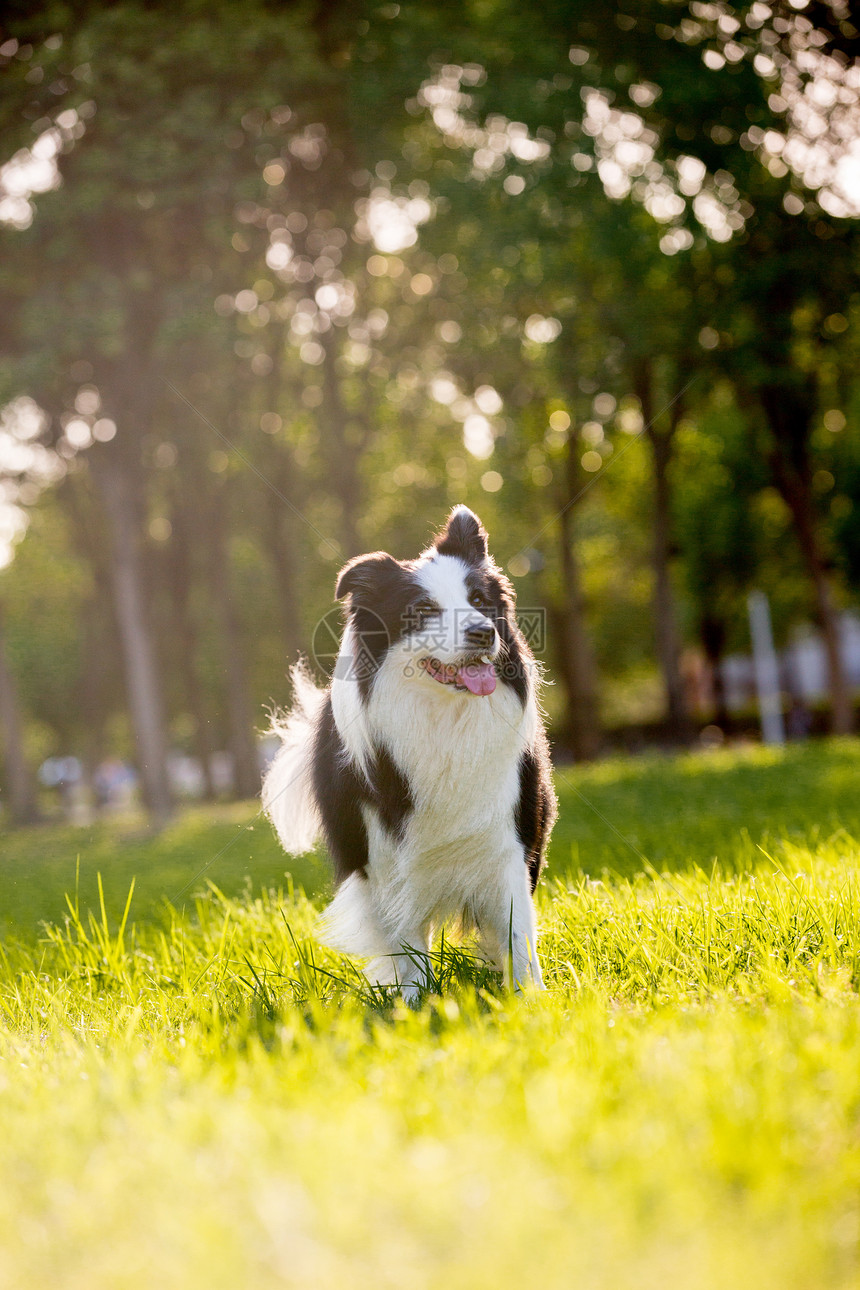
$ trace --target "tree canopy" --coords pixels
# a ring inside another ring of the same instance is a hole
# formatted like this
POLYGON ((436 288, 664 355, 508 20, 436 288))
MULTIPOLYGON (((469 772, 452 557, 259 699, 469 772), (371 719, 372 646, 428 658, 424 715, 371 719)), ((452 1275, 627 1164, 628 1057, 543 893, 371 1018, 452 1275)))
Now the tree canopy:
POLYGON ((745 648, 746 594, 754 586, 770 591, 779 640, 812 615, 826 645, 834 728, 851 728, 854 703, 839 646, 838 610, 853 605, 857 557, 856 330, 860 188, 854 180, 860 39, 847 5, 625 1, 601 10, 570 0, 525 9, 506 0, 397 4, 120 3, 7 7, 0 32, 0 120, 7 149, 0 165, 0 446, 10 538, 26 511, 33 522, 0 581, 6 651, 27 733, 22 756, 75 749, 87 759, 133 749, 153 814, 168 814, 167 749, 231 750, 239 792, 256 791, 255 726, 267 699, 284 700, 286 664, 311 648, 340 560, 371 546, 413 555, 451 502, 467 500, 484 517, 525 608, 545 611, 553 725, 559 745, 585 757, 600 749, 602 724, 663 716, 676 737, 692 729, 684 658, 703 657, 717 677, 725 651, 745 648))

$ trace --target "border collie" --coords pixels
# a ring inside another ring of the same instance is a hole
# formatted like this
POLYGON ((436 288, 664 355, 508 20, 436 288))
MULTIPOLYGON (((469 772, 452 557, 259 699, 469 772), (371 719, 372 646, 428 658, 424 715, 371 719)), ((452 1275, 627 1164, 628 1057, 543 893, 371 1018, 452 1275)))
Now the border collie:
POLYGON ((371 960, 365 972, 373 983, 397 985, 409 1000, 426 984, 433 933, 449 917, 478 928, 484 947, 513 987, 543 987, 532 898, 556 812, 547 742, 538 701, 539 668, 516 622, 514 589, 488 554, 486 531, 471 510, 458 505, 430 547, 415 560, 399 561, 383 551, 356 557, 340 571, 334 595, 346 601, 346 623, 330 688, 320 691, 301 664, 292 670, 296 706, 273 724, 283 742, 263 782, 263 805, 288 853, 304 854, 322 833, 333 862, 336 892, 320 923, 320 938, 330 947, 371 960))

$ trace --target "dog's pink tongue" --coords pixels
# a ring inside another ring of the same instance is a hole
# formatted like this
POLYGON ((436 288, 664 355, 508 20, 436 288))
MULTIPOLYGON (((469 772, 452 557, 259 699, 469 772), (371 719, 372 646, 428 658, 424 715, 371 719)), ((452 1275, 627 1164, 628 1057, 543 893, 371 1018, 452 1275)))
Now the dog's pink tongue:
POLYGON ((460 668, 458 672, 458 681, 472 693, 479 696, 487 696, 495 690, 497 681, 495 669, 492 663, 473 663, 460 668))

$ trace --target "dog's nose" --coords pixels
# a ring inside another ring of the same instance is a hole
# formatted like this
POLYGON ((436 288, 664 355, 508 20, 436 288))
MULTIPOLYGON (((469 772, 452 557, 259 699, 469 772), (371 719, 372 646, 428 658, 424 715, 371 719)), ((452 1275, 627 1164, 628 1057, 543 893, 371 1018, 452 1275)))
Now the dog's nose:
POLYGON ((488 622, 467 627, 464 633, 466 644, 477 651, 488 649, 495 644, 495 628, 488 622))

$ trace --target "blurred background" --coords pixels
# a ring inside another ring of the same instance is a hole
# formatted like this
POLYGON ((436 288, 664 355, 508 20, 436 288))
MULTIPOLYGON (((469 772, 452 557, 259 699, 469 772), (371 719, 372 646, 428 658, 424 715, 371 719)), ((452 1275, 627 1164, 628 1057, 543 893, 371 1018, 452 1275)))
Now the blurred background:
POLYGON ((64 811, 73 820, 142 800, 156 824, 183 798, 247 797, 259 792, 266 704, 288 701, 287 667, 302 652, 326 661, 335 572, 348 556, 375 547, 413 557, 456 501, 478 511, 525 610, 546 624, 547 703, 557 757, 581 760, 615 749, 721 740, 759 732, 749 606, 758 614, 760 680, 773 673, 775 738, 853 729, 860 676, 860 346, 860 21, 848 0, 764 4, 470 0, 373 4, 349 0, 14 4, 0 25, 0 802, 5 826, 64 811))

